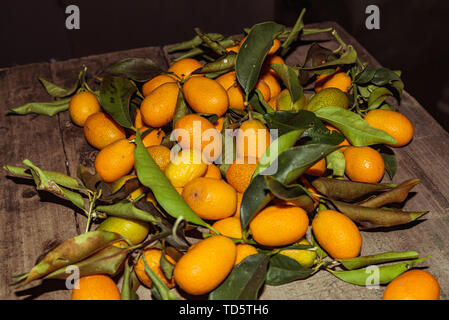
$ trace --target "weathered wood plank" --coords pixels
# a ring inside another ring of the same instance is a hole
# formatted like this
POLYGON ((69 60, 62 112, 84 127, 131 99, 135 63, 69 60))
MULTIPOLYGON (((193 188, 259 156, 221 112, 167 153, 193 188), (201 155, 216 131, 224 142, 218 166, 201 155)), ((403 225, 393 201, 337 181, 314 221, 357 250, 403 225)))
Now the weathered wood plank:
MULTIPOLYGON (((395 150, 400 167, 393 182, 418 177, 422 182, 414 189, 415 195, 406 202, 405 210, 430 210, 422 223, 392 231, 363 232, 363 245, 362 254, 372 254, 390 250, 417 250, 423 256, 432 255, 424 264, 439 279, 442 291, 441 299, 449 299, 449 272, 445 266, 448 262, 447 232, 449 225, 449 170, 447 166, 449 151, 449 136, 415 99, 406 92, 398 109, 411 119, 415 126, 415 138, 410 145, 395 150)), ((53 221, 55 214, 74 222, 70 231, 75 234, 75 219, 79 232, 84 232, 85 218, 80 215, 73 217, 73 211, 55 203, 43 203, 31 192, 34 188, 2 181, 1 202, 7 213, 1 212, 7 218, 0 244, 1 269, 16 272, 24 271, 31 267, 38 254, 42 252, 42 238, 63 240, 69 236, 53 221), (40 218, 32 229, 27 211, 38 212, 40 218), (19 259, 11 254, 17 251, 22 252, 19 259), (25 265, 24 270, 16 270, 17 265, 25 265), (43 209, 52 209, 51 215, 43 209), (10 199, 19 204, 11 203, 10 199)), ((10 117, 13 121, 0 119, 0 128, 7 134, 2 148, 14 151, 3 155, 5 163, 19 164, 24 156, 22 146, 39 136, 39 141, 27 149, 27 155, 41 167, 48 163, 53 170, 66 171, 63 163, 67 159, 69 173, 74 176, 79 162, 92 168, 97 151, 89 146, 84 138, 82 129, 72 124, 67 113, 62 113, 57 118, 33 117, 10 117), (27 131, 19 130, 25 119, 29 119, 27 131), (36 149, 41 144, 48 153, 39 155, 36 149), (55 133, 47 140, 43 139, 48 132, 55 133)), ((47 76, 59 85, 70 86, 75 79, 82 64, 87 65, 90 79, 113 63, 126 57, 141 56, 150 57, 166 68, 170 59, 177 55, 167 55, 167 46, 163 48, 144 48, 53 63, 49 66, 44 64, 0 70, 0 81, 8 82, 10 87, 0 86, 0 97, 14 105, 45 97, 36 80, 29 76, 30 72, 38 76, 47 76), (13 96, 12 88, 28 91, 28 96, 19 98, 13 96), (12 69, 19 74, 13 82, 8 75, 12 69), (21 68, 28 68, 33 71, 16 71, 21 68)), ((323 270, 308 279, 277 287, 266 287, 261 296, 262 299, 380 299, 384 288, 372 289, 346 284, 323 270)), ((367 61, 376 66, 380 65, 363 47, 336 23, 326 22, 307 26, 312 27, 334 27, 346 43, 354 45, 362 61, 367 61)), ((297 64, 303 61, 310 43, 296 48, 287 59, 287 64, 297 64)), ((331 49, 338 47, 328 33, 306 37, 306 41, 322 41, 321 44, 331 49)), ((6 288, 6 281, 10 274, 3 272, 0 287, 0 297, 17 298, 6 288)), ((58 291, 42 294, 41 299, 63 299, 68 297, 68 291, 58 291)), ((150 298, 149 290, 142 287, 138 291, 142 299, 150 298)), ((48 291, 48 285, 42 291, 48 291)))
MULTIPOLYGON (((34 297, 38 299, 64 299, 69 297, 69 293, 61 282, 47 282, 42 286, 32 284, 26 287, 26 291, 21 290, 16 293, 8 288, 11 276, 26 272, 33 266, 35 261, 47 248, 52 242, 59 242, 76 235, 74 213, 73 209, 61 204, 66 202, 45 192, 37 193, 32 183, 28 183, 23 179, 9 178, 2 169, 2 176, 0 180, 0 230, 0 299, 20 299, 28 297, 34 297)), ((40 75, 47 79, 51 79, 49 65, 44 63, 16 67, 2 71, 0 75, 0 126, 2 137, 0 144, 2 152, 0 156, 1 164, 21 165, 23 159, 28 158, 42 168, 59 171, 66 172, 65 157, 62 147, 62 139, 57 117, 52 117, 30 115, 26 116, 4 116, 7 109, 32 101, 47 101, 51 100, 37 80, 40 75)))

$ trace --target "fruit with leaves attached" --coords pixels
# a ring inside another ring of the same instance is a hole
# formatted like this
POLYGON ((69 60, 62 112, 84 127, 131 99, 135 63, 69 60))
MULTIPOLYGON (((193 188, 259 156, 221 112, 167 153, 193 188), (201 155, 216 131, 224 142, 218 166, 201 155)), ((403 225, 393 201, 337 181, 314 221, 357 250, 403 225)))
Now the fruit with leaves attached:
POLYGON ((323 107, 332 106, 347 109, 349 105, 349 100, 347 96, 344 92, 337 88, 327 88, 322 90, 317 93, 312 97, 307 105, 306 109, 313 112, 323 107))

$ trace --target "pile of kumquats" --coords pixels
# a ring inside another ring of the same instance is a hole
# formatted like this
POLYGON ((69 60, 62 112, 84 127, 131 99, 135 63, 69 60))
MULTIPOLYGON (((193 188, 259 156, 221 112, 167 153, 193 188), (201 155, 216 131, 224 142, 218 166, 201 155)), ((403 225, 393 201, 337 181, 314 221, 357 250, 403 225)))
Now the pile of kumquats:
POLYGON ((85 65, 72 88, 63 88, 44 79, 39 79, 54 101, 42 103, 31 103, 9 110, 14 114, 36 113, 51 116, 68 110, 71 120, 83 130, 87 142, 98 150, 93 169, 80 165, 76 177, 42 168, 25 158, 22 166, 4 165, 10 175, 33 179, 37 188, 67 199, 87 217, 86 232, 63 242, 45 254, 28 273, 12 277, 12 285, 18 287, 40 279, 66 279, 73 276, 72 300, 138 299, 137 287, 146 286, 154 299, 188 299, 198 296, 208 299, 258 299, 263 285, 276 286, 312 277, 319 271, 328 272, 340 280, 360 286, 386 285, 382 299, 439 299, 439 283, 429 272, 412 268, 424 260, 416 251, 384 252, 362 257, 363 230, 380 228, 385 231, 412 222, 427 212, 404 212, 391 204, 403 203, 419 179, 412 179, 396 184, 390 183, 398 168, 393 149, 412 143, 414 128, 410 120, 393 108, 400 103, 404 85, 399 71, 371 66, 361 60, 353 46, 344 42, 334 29, 307 29, 303 23, 304 10, 292 28, 272 22, 263 22, 244 30, 245 35, 237 38, 195 29, 195 38, 168 48, 176 57, 165 71, 149 58, 129 58, 118 62, 87 84, 85 65), (286 65, 285 59, 302 36, 327 32, 339 45, 333 51, 316 43, 310 44, 306 57, 295 65, 286 65), (377 267, 376 278, 366 269, 377 267))

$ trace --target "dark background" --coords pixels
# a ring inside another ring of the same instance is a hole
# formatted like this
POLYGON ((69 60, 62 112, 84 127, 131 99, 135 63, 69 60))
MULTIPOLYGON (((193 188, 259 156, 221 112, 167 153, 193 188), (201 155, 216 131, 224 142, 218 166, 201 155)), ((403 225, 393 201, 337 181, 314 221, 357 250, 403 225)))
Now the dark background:
POLYGON ((141 1, 99 0, 82 1, 60 0, 26 1, 1 1, 0 8, 0 68, 35 62, 66 59, 94 54, 141 47, 170 44, 194 37, 193 27, 198 26, 207 32, 217 32, 227 34, 240 34, 243 28, 269 19, 292 27, 302 7, 307 7, 305 22, 337 21, 376 57, 385 67, 402 70, 406 88, 448 131, 449 120, 449 0, 375 0, 371 1, 357 0, 195 0, 184 1, 164 0, 141 1), (65 28, 65 8, 72 3, 80 7, 80 30, 69 30, 65 28), (365 26, 365 8, 372 3, 380 8, 380 30, 367 30, 365 26))

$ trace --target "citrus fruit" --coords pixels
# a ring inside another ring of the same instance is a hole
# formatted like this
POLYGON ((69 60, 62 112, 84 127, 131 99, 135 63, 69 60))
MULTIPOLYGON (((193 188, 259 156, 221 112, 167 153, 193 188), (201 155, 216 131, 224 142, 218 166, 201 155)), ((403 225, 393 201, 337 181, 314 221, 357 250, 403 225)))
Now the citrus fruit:
POLYGON ((213 220, 223 219, 232 216, 235 212, 237 204, 237 194, 234 188, 224 181, 211 178, 200 177, 193 179, 185 185, 182 195, 185 200, 197 215, 204 219, 213 220))
POLYGON ((73 290, 72 291, 71 300, 120 300, 121 296, 120 292, 117 286, 113 280, 109 277, 105 275, 97 274, 99 275, 92 275, 80 277, 77 281, 73 290))
POLYGON ((162 145, 154 145, 146 148, 148 152, 152 158, 164 173, 167 167, 170 162, 170 149, 162 145))
POLYGON ((271 137, 270 133, 265 125, 261 121, 257 120, 247 120, 241 124, 237 134, 236 141, 236 148, 237 158, 244 158, 246 157, 259 159, 271 143, 271 137))
POLYGON ((351 146, 346 149, 344 153, 345 161, 345 173, 352 181, 374 183, 379 182, 383 177, 385 169, 385 164, 383 159, 379 152, 370 147, 355 147, 351 146))
MULTIPOLYGON (((317 255, 316 251, 304 249, 284 249, 279 252, 279 254, 282 254, 287 256, 297 261, 298 263, 307 268, 310 268, 315 264, 317 255)), ((304 238, 297 242, 297 244, 310 245, 312 244, 305 238, 304 238)))
POLYGON ((241 220, 233 216, 226 218, 217 221, 211 226, 216 230, 222 235, 228 237, 237 239, 241 239, 242 237, 242 230, 240 221, 241 220))
POLYGON ((233 46, 228 47, 227 46, 226 51, 231 52, 233 52, 238 53, 239 47, 239 45, 235 45, 233 46))
POLYGON ((211 163, 207 165, 209 166, 208 167, 207 170, 204 176, 204 177, 209 178, 211 178, 221 180, 222 178, 221 172, 220 172, 219 168, 215 165, 211 163))
POLYGON ((135 164, 134 155, 135 145, 126 139, 121 139, 103 148, 97 155, 94 163, 96 171, 104 182, 112 182, 117 180, 130 172, 135 164))
POLYGON ((369 125, 375 128, 385 131, 393 137, 398 143, 389 146, 395 147, 399 147, 403 146, 407 144, 412 140, 414 133, 414 129, 413 125, 409 119, 400 113, 395 111, 379 109, 375 109, 377 110, 372 110, 367 113, 364 119, 368 122, 369 125))
POLYGON ((193 149, 189 150, 181 150, 171 161, 165 169, 165 173, 167 177, 174 187, 183 187, 190 181, 195 178, 203 176, 207 170, 207 165, 202 159, 202 155, 200 151, 193 149))
POLYGON ((270 65, 275 63, 280 64, 285 64, 285 62, 283 58, 277 55, 268 55, 265 59, 263 64, 263 68, 264 72, 268 72, 274 76, 278 78, 279 78, 279 76, 270 66, 270 65))
POLYGON ((218 235, 216 235, 197 242, 193 247, 191 247, 188 251, 177 263, 174 269, 174 274, 175 282, 186 292, 193 295, 201 295, 209 292, 216 288, 228 275, 231 271, 234 265, 236 257, 236 247, 233 241, 226 237, 218 235))
POLYGON ((84 91, 74 94, 70 100, 69 107, 69 114, 72 121, 77 125, 83 127, 88 117, 93 114, 100 112, 101 108, 97 98, 95 95, 87 91, 84 91))
POLYGON ((286 206, 275 205, 267 207, 258 213, 251 221, 249 226, 253 237, 256 242, 262 245, 269 246, 281 246, 290 244, 298 241, 306 234, 309 224, 309 220, 306 212, 301 208, 293 206, 286 206))
POLYGON ((96 148, 101 150, 112 143, 117 141, 126 137, 124 129, 116 122, 109 115, 102 112, 98 112, 89 116, 86 121, 84 127, 84 133, 85 137, 89 144, 96 148))
POLYGON ((353 258, 359 255, 362 244, 362 238, 359 230, 354 222, 349 218, 343 214, 332 210, 323 210, 316 215, 312 222, 312 228, 315 238, 323 249, 331 256, 335 259, 342 259, 353 258))
MULTIPOLYGON (((333 126, 329 124, 325 124, 326 128, 332 132, 332 131, 336 131, 340 133, 342 132, 333 126)), ((351 145, 349 141, 345 138, 342 142, 337 145, 339 146, 349 146, 351 145)), ((343 152, 348 148, 346 147, 341 147, 339 150, 342 152, 343 152)))
POLYGON ((325 173, 326 169, 326 163, 325 158, 323 158, 317 162, 305 171, 305 175, 306 174, 319 177, 323 175, 325 173))
POLYGON ((238 264, 247 257, 251 255, 253 255, 258 254, 258 253, 257 249, 253 246, 248 244, 239 244, 236 246, 237 252, 235 263, 236 266, 238 264))
MULTIPOLYGON (((275 76, 268 72, 269 73, 264 73, 260 76, 259 81, 263 81, 269 88, 270 92, 270 97, 278 96, 281 91, 281 87, 278 81, 275 76)), ((267 101, 270 99, 264 99, 267 101)))
POLYGON ((215 81, 219 83, 225 90, 229 89, 230 87, 237 83, 236 72, 234 71, 230 71, 216 78, 215 81))
POLYGON ((221 142, 221 136, 219 131, 207 119, 196 114, 189 114, 180 118, 176 123, 174 127, 175 131, 173 133, 181 147, 184 149, 195 149, 203 151, 208 160, 212 161, 219 157, 222 149, 221 142))
POLYGON ((329 88, 337 88, 344 92, 348 92, 350 87, 351 87, 352 83, 351 77, 344 72, 337 72, 330 74, 324 75, 320 75, 317 80, 315 84, 315 91, 318 92, 324 89, 329 88))
POLYGON ((143 84, 142 89, 142 93, 145 97, 147 96, 158 87, 163 84, 170 82, 176 82, 175 78, 173 76, 165 74, 161 74, 154 77, 143 84))
MULTIPOLYGON (((203 65, 198 61, 194 59, 190 58, 186 58, 175 62, 169 67, 168 72, 171 72, 177 75, 181 80, 186 78, 188 76, 194 71, 202 67, 203 65)), ((199 74, 197 75, 194 76, 204 76, 199 74)))
POLYGON ((183 84, 183 91, 186 101, 193 110, 198 113, 204 113, 215 114, 220 117, 226 112, 229 104, 228 97, 225 89, 216 81, 212 79, 204 77, 191 77, 183 84))
MULTIPOLYGON (((256 82, 255 89, 258 89, 262 94, 263 98, 265 101, 269 101, 271 97, 271 92, 270 88, 266 82, 264 80, 260 79, 256 82)), ((272 77, 271 75, 268 76, 272 77)))
MULTIPOLYGON (((153 129, 142 138, 142 142, 145 147, 153 146, 161 144, 162 140, 165 136, 165 132, 161 129, 156 128, 154 129, 153 129)), ((144 126, 143 126, 138 129, 142 134, 149 129, 148 127, 144 126)), ((134 134, 129 137, 129 141, 135 138, 137 136, 134 134)))
POLYGON ((138 129, 144 126, 144 124, 142 118, 141 112, 139 108, 137 108, 136 111, 134 121, 134 126, 137 130, 138 129))
POLYGON ((150 127, 160 127, 165 125, 172 121, 174 114, 178 97, 178 85, 175 83, 169 82, 159 86, 150 93, 141 103, 140 109, 142 116, 143 122, 150 127))
POLYGON ((237 109, 244 109, 246 108, 244 98, 243 92, 239 84, 236 83, 228 88, 227 90, 227 94, 229 103, 229 107, 237 109))
POLYGON ((349 100, 344 92, 337 88, 327 88, 322 90, 317 93, 312 97, 307 105, 307 110, 311 111, 315 111, 323 107, 330 106, 339 107, 345 109, 347 109, 349 105, 349 100))
POLYGON ((278 96, 272 97, 271 97, 269 101, 267 101, 269 105, 270 105, 273 110, 277 110, 278 106, 277 107, 277 102, 279 95, 278 96))
POLYGON ((132 219, 110 216, 103 221, 97 228, 96 230, 108 231, 117 233, 129 240, 135 245, 143 241, 148 235, 150 226, 148 222, 132 219))
POLYGON ((293 105, 292 100, 290 93, 288 89, 283 89, 278 96, 277 101, 277 110, 296 111, 298 111, 306 108, 307 104, 308 104, 306 96, 303 94, 293 105))
MULTIPOLYGON (((160 262, 162 255, 162 250, 154 248, 149 248, 144 250, 143 254, 135 265, 134 270, 137 276, 142 283, 146 286, 150 288, 152 283, 150 278, 147 274, 145 270, 145 262, 158 277, 166 284, 168 288, 174 288, 174 278, 168 280, 161 268, 160 262)), ((167 255, 164 256, 171 264, 175 265, 176 263, 174 259, 167 255)))
POLYGON ((228 183, 232 186, 240 193, 244 193, 250 183, 252 175, 257 167, 256 161, 252 161, 249 159, 241 159, 243 160, 236 159, 228 168, 226 175, 226 179, 228 183))
POLYGON ((238 217, 236 218, 240 219, 240 209, 242 201, 243 195, 243 193, 237 192, 237 207, 235 212, 234 217, 238 217))
POLYGON ((440 287, 436 278, 428 272, 418 269, 414 269, 406 272, 400 275, 388 284, 384 292, 382 299, 385 300, 440 300, 440 287))

